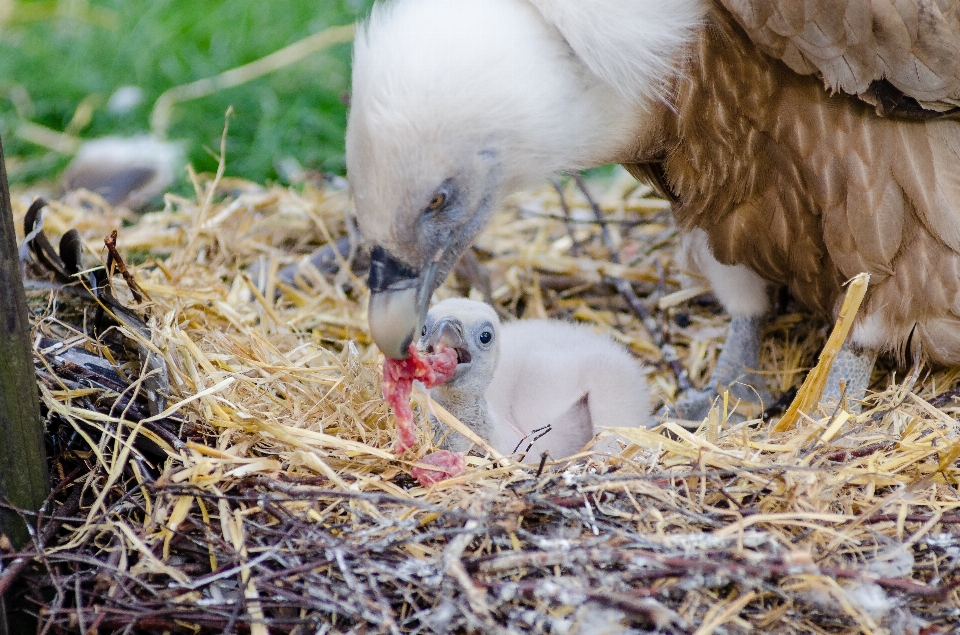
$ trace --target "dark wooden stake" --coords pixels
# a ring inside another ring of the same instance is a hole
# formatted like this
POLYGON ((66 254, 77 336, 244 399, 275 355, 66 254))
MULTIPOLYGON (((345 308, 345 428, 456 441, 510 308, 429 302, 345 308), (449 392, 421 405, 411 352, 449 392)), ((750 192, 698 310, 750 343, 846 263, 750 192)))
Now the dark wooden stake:
MULTIPOLYGON (((0 496, 17 508, 34 512, 39 510, 49 491, 49 480, 38 401, 38 388, 33 361, 30 324, 18 253, 8 179, 0 140, 0 496)), ((27 527, 19 514, 7 509, 0 509, 0 533, 5 534, 17 549, 21 547, 30 539, 27 527)), ((16 601, 4 595, 0 633, 16 633, 23 618, 12 613, 16 601)))

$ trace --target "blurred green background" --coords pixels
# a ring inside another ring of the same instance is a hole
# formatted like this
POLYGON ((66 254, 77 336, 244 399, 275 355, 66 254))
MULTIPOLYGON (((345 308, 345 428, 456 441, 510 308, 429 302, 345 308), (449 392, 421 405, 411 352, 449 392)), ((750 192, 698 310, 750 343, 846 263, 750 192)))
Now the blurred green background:
MULTIPOLYGON (((37 142, 37 134, 24 134, 23 122, 31 122, 59 132, 67 131, 82 139, 147 132, 154 101, 165 90, 249 63, 330 26, 347 24, 366 14, 373 0, 0 0, 0 128, 13 182, 25 183, 54 178, 69 161, 70 156, 37 142), (143 101, 125 113, 112 113, 107 106, 110 96, 123 85, 141 88, 143 101)), ((185 141, 190 162, 199 171, 214 171, 226 109, 233 105, 227 148, 227 173, 262 183, 281 179, 283 164, 294 158, 304 169, 344 173, 343 144, 349 76, 350 45, 340 44, 249 83, 174 106, 167 138, 185 141)))

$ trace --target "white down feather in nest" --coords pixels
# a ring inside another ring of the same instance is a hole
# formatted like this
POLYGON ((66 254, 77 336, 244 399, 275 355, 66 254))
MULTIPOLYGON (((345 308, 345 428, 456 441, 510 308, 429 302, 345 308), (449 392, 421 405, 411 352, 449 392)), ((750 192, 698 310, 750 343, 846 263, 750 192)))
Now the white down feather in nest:
MULTIPOLYGON (((448 299, 430 309, 419 343, 421 350, 445 345, 458 350, 458 367, 451 380, 431 390, 432 397, 504 455, 523 451, 528 461, 538 460, 543 450, 556 459, 575 454, 605 427, 637 427, 651 424, 646 374, 640 364, 620 345, 589 327, 555 320, 522 320, 501 324, 495 311, 485 303, 464 299, 448 299)), ((452 432, 443 445, 450 450, 465 451, 471 443, 461 435, 452 432)), ((615 443, 605 443, 596 449, 616 450, 615 443)))
POLYGON ((88 141, 81 146, 61 178, 63 188, 66 192, 85 190, 98 194, 111 205, 137 209, 145 205, 150 199, 163 193, 176 179, 177 173, 185 163, 184 149, 182 143, 163 141, 151 136, 144 135, 129 138, 115 137, 105 137, 88 141))

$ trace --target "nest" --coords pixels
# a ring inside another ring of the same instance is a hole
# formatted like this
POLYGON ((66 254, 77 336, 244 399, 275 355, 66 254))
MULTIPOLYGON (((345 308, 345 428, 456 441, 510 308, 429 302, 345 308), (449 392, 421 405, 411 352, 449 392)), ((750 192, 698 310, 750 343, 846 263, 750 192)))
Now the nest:
MULTIPOLYGON (((196 199, 167 196, 165 208, 136 217, 81 195, 49 206, 43 231, 52 237, 78 229, 88 265, 107 259, 102 240, 118 229, 117 249, 144 297, 138 305, 119 272, 110 278, 113 297, 143 319, 142 330, 114 315, 95 290, 76 294, 33 271, 28 284, 34 315, 37 366, 47 423, 53 494, 39 516, 26 516, 35 540, 21 551, 4 550, 0 590, 20 589, 45 633, 607 633, 948 633, 960 622, 960 515, 956 370, 915 373, 904 378, 881 368, 862 411, 800 412, 792 429, 777 431, 775 411, 735 414, 736 403, 721 402, 695 430, 668 421, 651 430, 636 430, 619 456, 590 453, 530 464, 475 451, 465 474, 425 490, 408 476, 411 465, 433 448, 427 395, 414 394, 420 442, 414 452, 395 457, 393 419, 380 394, 381 358, 367 334, 360 256, 344 247, 351 202, 343 183, 317 180, 297 191, 208 176, 196 179, 196 199), (149 377, 166 372, 169 385, 163 396, 145 388, 149 377), (312 264, 304 254, 325 244, 329 250, 312 264)), ((686 278, 675 261, 676 235, 667 204, 624 175, 594 184, 603 223, 574 182, 514 197, 499 211, 466 262, 436 294, 488 297, 504 316, 555 317, 586 322, 618 339, 650 367, 653 401, 669 401, 686 382, 699 387, 714 365, 728 319, 698 281, 686 278)), ((766 327, 762 363, 772 391, 786 407, 825 343, 827 331, 784 301, 766 327)), ((14 200, 22 216, 32 200, 14 200)))

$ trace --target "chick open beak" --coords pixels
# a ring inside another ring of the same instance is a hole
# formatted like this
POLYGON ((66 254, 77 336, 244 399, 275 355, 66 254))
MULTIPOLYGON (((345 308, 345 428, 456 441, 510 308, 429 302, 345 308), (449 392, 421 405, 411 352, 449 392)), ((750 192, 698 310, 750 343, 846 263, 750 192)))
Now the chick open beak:
POLYGON ((368 321, 373 339, 385 356, 396 359, 408 358, 408 348, 425 319, 430 296, 434 291, 437 265, 435 261, 419 272, 407 266, 377 245, 371 252, 371 265, 368 283, 371 293, 368 309, 368 321))
POLYGON ((472 360, 464 339, 462 323, 457 319, 448 317, 440 320, 435 324, 426 342, 428 353, 432 353, 437 349, 446 347, 456 350, 459 364, 468 363, 472 360))

